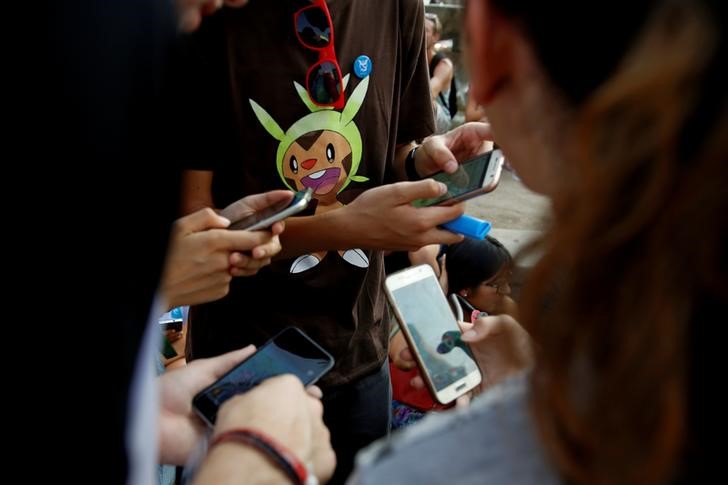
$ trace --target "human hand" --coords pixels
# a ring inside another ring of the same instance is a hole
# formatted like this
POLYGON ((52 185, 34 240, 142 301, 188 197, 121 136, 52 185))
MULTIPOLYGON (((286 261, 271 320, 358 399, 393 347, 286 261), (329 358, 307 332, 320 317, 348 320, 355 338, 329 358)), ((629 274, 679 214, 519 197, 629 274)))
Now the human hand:
POLYGON ((178 25, 181 31, 186 32, 191 32, 195 30, 199 27, 203 16, 210 15, 216 11, 224 5, 231 7, 241 7, 247 4, 249 0, 176 0, 176 4, 178 20, 178 25))
MULTIPOLYGON (((162 277, 160 289, 168 308, 185 305, 190 305, 212 301, 223 297, 228 293, 231 277, 230 259, 233 253, 256 248, 260 246, 280 249, 278 236, 266 231, 230 231, 223 229, 229 225, 230 221, 216 214, 208 207, 175 221, 172 228, 169 247, 162 277)), ((270 259, 263 256, 262 261, 270 259)))
MULTIPOLYGON (((463 332, 461 339, 468 344, 475 359, 482 372, 483 378, 480 384, 467 394, 457 399, 458 406, 467 405, 471 397, 477 395, 500 382, 511 375, 526 369, 533 364, 533 356, 531 340, 528 334, 515 319, 508 315, 479 317, 474 323, 458 322, 463 332)), ((424 388, 425 384, 421 377, 417 376, 411 380, 411 385, 416 388, 424 388)))
MULTIPOLYGON (((279 236, 283 231, 286 225, 282 220, 273 224, 268 231, 272 237, 269 242, 253 248, 250 252, 235 252, 230 255, 231 275, 236 276, 248 276, 256 273, 262 267, 270 264, 271 258, 281 251, 279 236)), ((262 210, 272 205, 290 201, 294 196, 293 192, 284 190, 276 190, 245 197, 225 207, 219 214, 232 221, 236 221, 262 210)))
POLYGON ((390 339, 389 350, 389 357, 394 365, 401 370, 408 371, 412 369, 416 366, 416 362, 401 331, 399 331, 390 339))
POLYGON ((418 174, 425 176, 443 170, 448 173, 452 173, 457 170, 459 161, 463 162, 487 151, 489 141, 492 141, 492 135, 488 123, 470 122, 457 127, 444 134, 428 137, 415 153, 415 168, 418 174))
POLYGON ((352 234, 357 234, 358 247, 369 249, 415 250, 428 244, 452 244, 462 240, 463 236, 439 228, 438 226, 455 219, 463 214, 465 207, 461 204, 416 208, 410 204, 417 199, 437 197, 444 194, 447 189, 445 185, 430 179, 416 182, 400 182, 381 186, 365 191, 348 205, 336 212, 342 217, 346 217, 346 228, 352 234))
POLYGON ((423 247, 418 250, 409 252, 408 257, 412 266, 423 264, 427 264, 432 267, 443 291, 447 296, 448 292, 448 284, 446 266, 445 264, 446 254, 443 254, 438 258, 441 246, 438 244, 432 244, 423 247))
MULTIPOLYGON (((322 484, 332 476, 336 459, 330 443, 330 433, 322 421, 323 407, 320 401, 305 390, 300 380, 290 374, 269 379, 247 393, 236 396, 225 402, 218 412, 215 430, 215 436, 235 428, 250 428, 259 430, 292 451, 301 462, 309 464, 322 484)), ((229 451, 228 461, 235 458, 234 453, 240 453, 241 447, 229 451)), ((199 483, 204 483, 204 465, 198 477, 199 483)), ((210 455, 220 452, 221 444, 211 450, 210 455)))
POLYGON ((236 365, 255 352, 255 347, 251 345, 242 349, 213 358, 195 360, 184 366, 167 372, 158 378, 160 393, 160 463, 167 464, 184 465, 199 439, 203 436, 205 425, 194 413, 191 405, 193 397, 200 391, 214 382, 236 365))
POLYGON ((522 371, 532 366, 534 359, 531 339, 528 334, 515 319, 507 314, 493 316, 479 317, 473 324, 460 322, 463 332, 461 339, 469 345, 474 357, 482 372, 483 378, 480 384, 470 393, 459 400, 458 405, 468 404, 470 398, 497 384, 511 375, 522 371))

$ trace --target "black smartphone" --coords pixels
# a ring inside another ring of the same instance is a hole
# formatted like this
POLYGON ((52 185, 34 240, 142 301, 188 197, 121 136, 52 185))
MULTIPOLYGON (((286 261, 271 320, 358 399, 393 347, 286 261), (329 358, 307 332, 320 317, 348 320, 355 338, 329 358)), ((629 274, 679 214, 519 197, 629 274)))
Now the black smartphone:
POLYGON ((253 354, 214 383, 196 395, 193 400, 193 408, 209 426, 214 425, 219 407, 228 399, 237 394, 246 392, 268 378, 284 374, 294 374, 307 386, 314 383, 334 366, 334 359, 330 354, 297 327, 287 327, 263 345, 253 354))
POLYGON ((309 188, 303 191, 296 192, 291 200, 272 205, 234 222, 227 228, 231 230, 255 230, 268 228, 276 222, 284 219, 305 209, 308 205, 312 197, 313 190, 309 188))
POLYGON ((423 207, 435 205, 451 205, 489 192, 495 189, 499 181, 502 168, 505 159, 500 149, 494 149, 460 164, 457 170, 453 173, 438 172, 427 177, 443 183, 447 186, 448 190, 444 195, 434 198, 414 200, 411 204, 417 207, 423 207))

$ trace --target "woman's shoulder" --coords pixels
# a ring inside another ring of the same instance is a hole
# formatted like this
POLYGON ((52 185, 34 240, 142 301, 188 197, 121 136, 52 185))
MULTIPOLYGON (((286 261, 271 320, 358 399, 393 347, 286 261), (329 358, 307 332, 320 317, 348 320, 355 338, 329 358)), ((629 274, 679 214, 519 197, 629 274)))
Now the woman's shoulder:
POLYGON ((557 475, 547 461, 535 433, 535 426, 528 407, 528 377, 520 374, 494 387, 479 397, 467 408, 429 415, 425 420, 394 435, 390 440, 376 443, 357 456, 357 468, 351 482, 359 484, 382 483, 446 483, 450 481, 460 484, 493 483, 559 483, 557 475))

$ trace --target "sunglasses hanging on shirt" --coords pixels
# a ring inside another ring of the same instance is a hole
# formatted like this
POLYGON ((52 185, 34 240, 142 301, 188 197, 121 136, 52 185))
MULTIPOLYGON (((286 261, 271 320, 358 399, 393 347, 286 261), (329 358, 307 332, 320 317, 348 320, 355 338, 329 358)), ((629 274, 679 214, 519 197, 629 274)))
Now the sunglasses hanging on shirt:
POLYGON ((299 9, 294 15, 294 25, 297 38, 303 46, 318 53, 318 61, 309 68, 306 77, 306 89, 312 102, 318 106, 326 107, 331 106, 341 110, 344 106, 344 94, 341 70, 334 49, 334 32, 331 17, 325 0, 312 0, 309 6, 299 9))

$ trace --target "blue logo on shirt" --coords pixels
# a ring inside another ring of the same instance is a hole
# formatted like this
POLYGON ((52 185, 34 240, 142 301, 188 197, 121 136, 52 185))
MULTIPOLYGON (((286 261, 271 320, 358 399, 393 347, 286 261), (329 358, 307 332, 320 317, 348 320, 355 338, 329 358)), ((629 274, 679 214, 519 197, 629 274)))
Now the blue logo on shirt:
POLYGON ((354 62, 353 69, 356 76, 360 78, 363 78, 367 76, 371 73, 373 65, 371 60, 368 56, 364 55, 359 55, 354 62))

